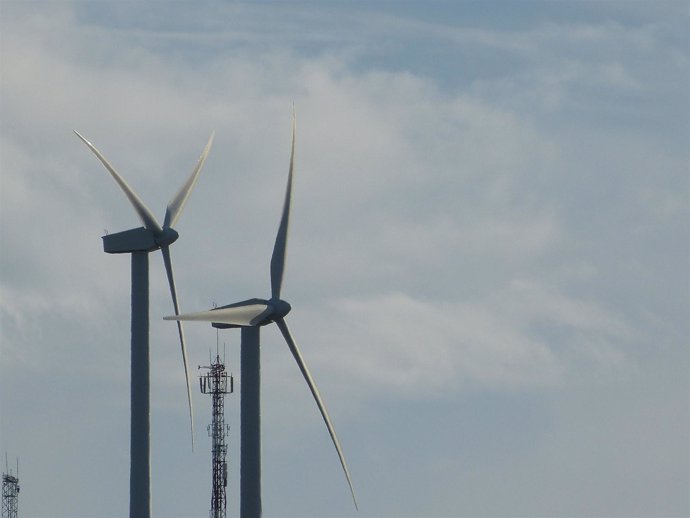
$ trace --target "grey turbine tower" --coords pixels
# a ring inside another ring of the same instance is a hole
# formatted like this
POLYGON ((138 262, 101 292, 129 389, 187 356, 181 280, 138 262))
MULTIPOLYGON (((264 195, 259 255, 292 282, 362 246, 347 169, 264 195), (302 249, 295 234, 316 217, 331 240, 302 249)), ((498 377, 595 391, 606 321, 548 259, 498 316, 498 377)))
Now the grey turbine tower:
MULTIPOLYGON (((213 133, 210 138, 190 176, 168 205, 162 227, 145 204, 95 147, 75 130, 76 135, 86 144, 107 169, 126 196, 143 224, 141 227, 103 236, 104 251, 108 253, 131 253, 131 381, 130 492, 130 518, 149 518, 151 513, 150 504, 149 394, 149 300, 148 253, 160 249, 162 253, 175 313, 180 314, 169 247, 180 235, 173 229, 197 180, 213 141, 213 133)), ((186 346, 182 325, 178 321, 178 331, 185 375, 193 450, 194 444, 193 411, 187 364, 186 346)))
POLYGON ((272 323, 278 326, 312 394, 325 423, 336 450, 356 507, 357 503, 346 462, 333 425, 320 393, 299 349, 288 328, 285 317, 291 310, 290 304, 281 298, 285 262, 291 199, 295 142, 295 121, 293 116, 291 155, 284 204, 270 264, 271 299, 251 299, 201 312, 167 317, 167 320, 187 320, 211 322, 214 327, 221 328, 241 327, 241 356, 240 361, 241 383, 241 422, 240 513, 242 518, 258 518, 261 514, 260 409, 260 327, 272 323))

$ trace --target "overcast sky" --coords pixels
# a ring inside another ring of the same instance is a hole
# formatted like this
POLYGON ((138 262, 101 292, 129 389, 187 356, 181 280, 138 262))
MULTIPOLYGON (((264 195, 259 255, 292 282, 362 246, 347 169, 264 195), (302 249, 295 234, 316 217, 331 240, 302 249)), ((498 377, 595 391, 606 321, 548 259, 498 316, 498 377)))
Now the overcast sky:
MULTIPOLYGON (((269 264, 288 167, 292 102, 298 112, 293 214, 283 295, 293 305, 289 323, 326 401, 346 455, 361 507, 356 514, 334 448, 300 372, 274 326, 262 329, 264 517, 670 517, 690 515, 690 381, 689 212, 690 18, 688 1, 610 2, 30 2, 2 0, 0 4, 0 450, 20 459, 20 514, 32 518, 122 517, 127 514, 129 473, 129 256, 103 254, 101 236, 140 225, 134 211, 100 163, 71 131, 76 128, 97 146, 162 221, 166 205, 191 171, 212 130, 217 136, 201 177, 176 227, 182 237, 171 247, 183 311, 195 311, 269 293, 269 264)), ((175 325, 161 318, 173 312, 160 253, 151 254, 152 504, 156 517, 207 517, 210 497, 210 400, 193 385, 197 450, 190 449, 184 379, 175 325)), ((226 400, 226 419, 231 425, 229 515, 238 516, 239 393, 226 400)), ((189 323, 186 327, 192 376, 216 348, 216 332, 207 324, 189 323)), ((218 335, 228 368, 239 376, 239 332, 227 329, 218 335)))

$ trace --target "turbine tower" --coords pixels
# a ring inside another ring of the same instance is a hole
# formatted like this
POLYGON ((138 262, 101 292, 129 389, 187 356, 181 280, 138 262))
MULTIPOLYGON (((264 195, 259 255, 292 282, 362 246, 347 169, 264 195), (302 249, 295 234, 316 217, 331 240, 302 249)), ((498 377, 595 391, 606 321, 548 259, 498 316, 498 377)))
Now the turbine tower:
POLYGON ((229 425, 225 425, 224 418, 224 395, 233 392, 233 377, 226 372, 224 364, 217 353, 216 359, 207 366, 198 367, 209 370, 200 377, 200 389, 203 394, 210 394, 212 398, 212 422, 208 427, 208 432, 212 439, 212 484, 211 507, 208 518, 226 518, 226 512, 227 460, 226 462, 227 448, 225 438, 229 433, 229 425))
MULTIPOLYGON (((104 236, 103 243, 105 253, 131 253, 131 404, 130 467, 130 518, 149 518, 151 513, 150 504, 149 394, 149 306, 148 253, 161 249, 175 313, 179 315, 179 307, 169 246, 179 238, 178 233, 173 229, 195 184, 210 149, 213 139, 212 133, 192 173, 168 205, 162 227, 145 204, 95 147, 75 130, 76 135, 88 146, 109 172, 130 202, 144 226, 104 236)), ((182 325, 177 325, 185 376, 189 411, 192 448, 194 448, 193 411, 187 363, 185 340, 182 325)))
POLYGON ((288 328, 285 317, 291 310, 290 304, 281 298, 281 292, 285 263, 291 200, 295 143, 295 118, 293 112, 291 153, 287 184, 282 213, 270 265, 271 299, 255 298, 201 312, 165 317, 166 320, 186 320, 211 322, 215 328, 241 328, 240 374, 241 378, 240 403, 241 422, 240 513, 242 518, 258 518, 261 514, 260 407, 260 327, 275 323, 283 336, 310 390, 325 423, 337 453, 356 508, 357 504, 348 468, 333 425, 320 393, 299 349, 288 328))

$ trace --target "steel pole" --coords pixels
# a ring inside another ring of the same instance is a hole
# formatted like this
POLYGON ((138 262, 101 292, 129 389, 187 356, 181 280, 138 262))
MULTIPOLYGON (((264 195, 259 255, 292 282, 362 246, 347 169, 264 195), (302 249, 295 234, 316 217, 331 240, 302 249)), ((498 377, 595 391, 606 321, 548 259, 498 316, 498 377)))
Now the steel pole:
POLYGON ((130 468, 130 518, 151 518, 150 494, 150 470, 149 421, 150 417, 149 404, 149 305, 148 252, 132 252, 131 337, 131 425, 130 448, 131 457, 130 468))
POLYGON ((241 386, 240 394, 241 430, 240 475, 240 518, 260 518, 262 512, 261 503, 261 440, 260 417, 260 331, 259 327, 242 327, 241 334, 240 382, 241 386))

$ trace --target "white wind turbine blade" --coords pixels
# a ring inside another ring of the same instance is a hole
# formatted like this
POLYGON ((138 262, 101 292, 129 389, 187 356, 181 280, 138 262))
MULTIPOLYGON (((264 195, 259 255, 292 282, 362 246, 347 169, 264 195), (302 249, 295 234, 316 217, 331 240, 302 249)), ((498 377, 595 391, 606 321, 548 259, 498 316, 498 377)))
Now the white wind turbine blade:
POLYGON ((214 133, 213 131, 194 169, 188 179, 168 205, 166 211, 164 223, 164 228, 173 227, 178 219, 190 194, 198 179, 201 170, 209 152, 214 138, 214 133))
POLYGON ((207 322, 227 324, 241 326, 251 326, 272 313, 272 308, 264 303, 246 304, 245 305, 221 308, 200 312, 164 317, 164 320, 202 321, 207 322))
MULTIPOLYGON (((193 452, 195 443, 194 436, 194 430, 193 407, 188 369, 188 365, 185 341, 182 322, 178 320, 177 325, 181 348, 185 378, 187 393, 190 422, 190 429, 192 444, 192 450, 193 452)), ((179 316, 179 307, 171 258, 170 256, 169 245, 161 246, 161 251, 163 256, 165 267, 173 303, 175 314, 179 316)))
POLYGON ((270 265, 272 297, 278 299, 280 295, 282 285, 285 263, 290 211, 292 186, 296 127, 295 116, 293 111, 292 137, 291 152, 288 177, 283 209, 280 223, 274 246, 270 265))
POLYGON ((107 169, 129 200, 146 229, 150 230, 157 234, 162 232, 161 226, 148 208, 138 196, 126 182, 115 170, 94 146, 78 132, 75 129, 74 132, 91 150, 107 169))
POLYGON ((275 320, 275 322, 279 328, 303 375, 310 389, 320 411, 338 455, 350 489, 355 506, 358 509, 357 503, 349 472, 343 453, 334 428, 324 402, 313 378, 305 362, 297 345, 292 337, 284 319, 280 318, 275 320))

